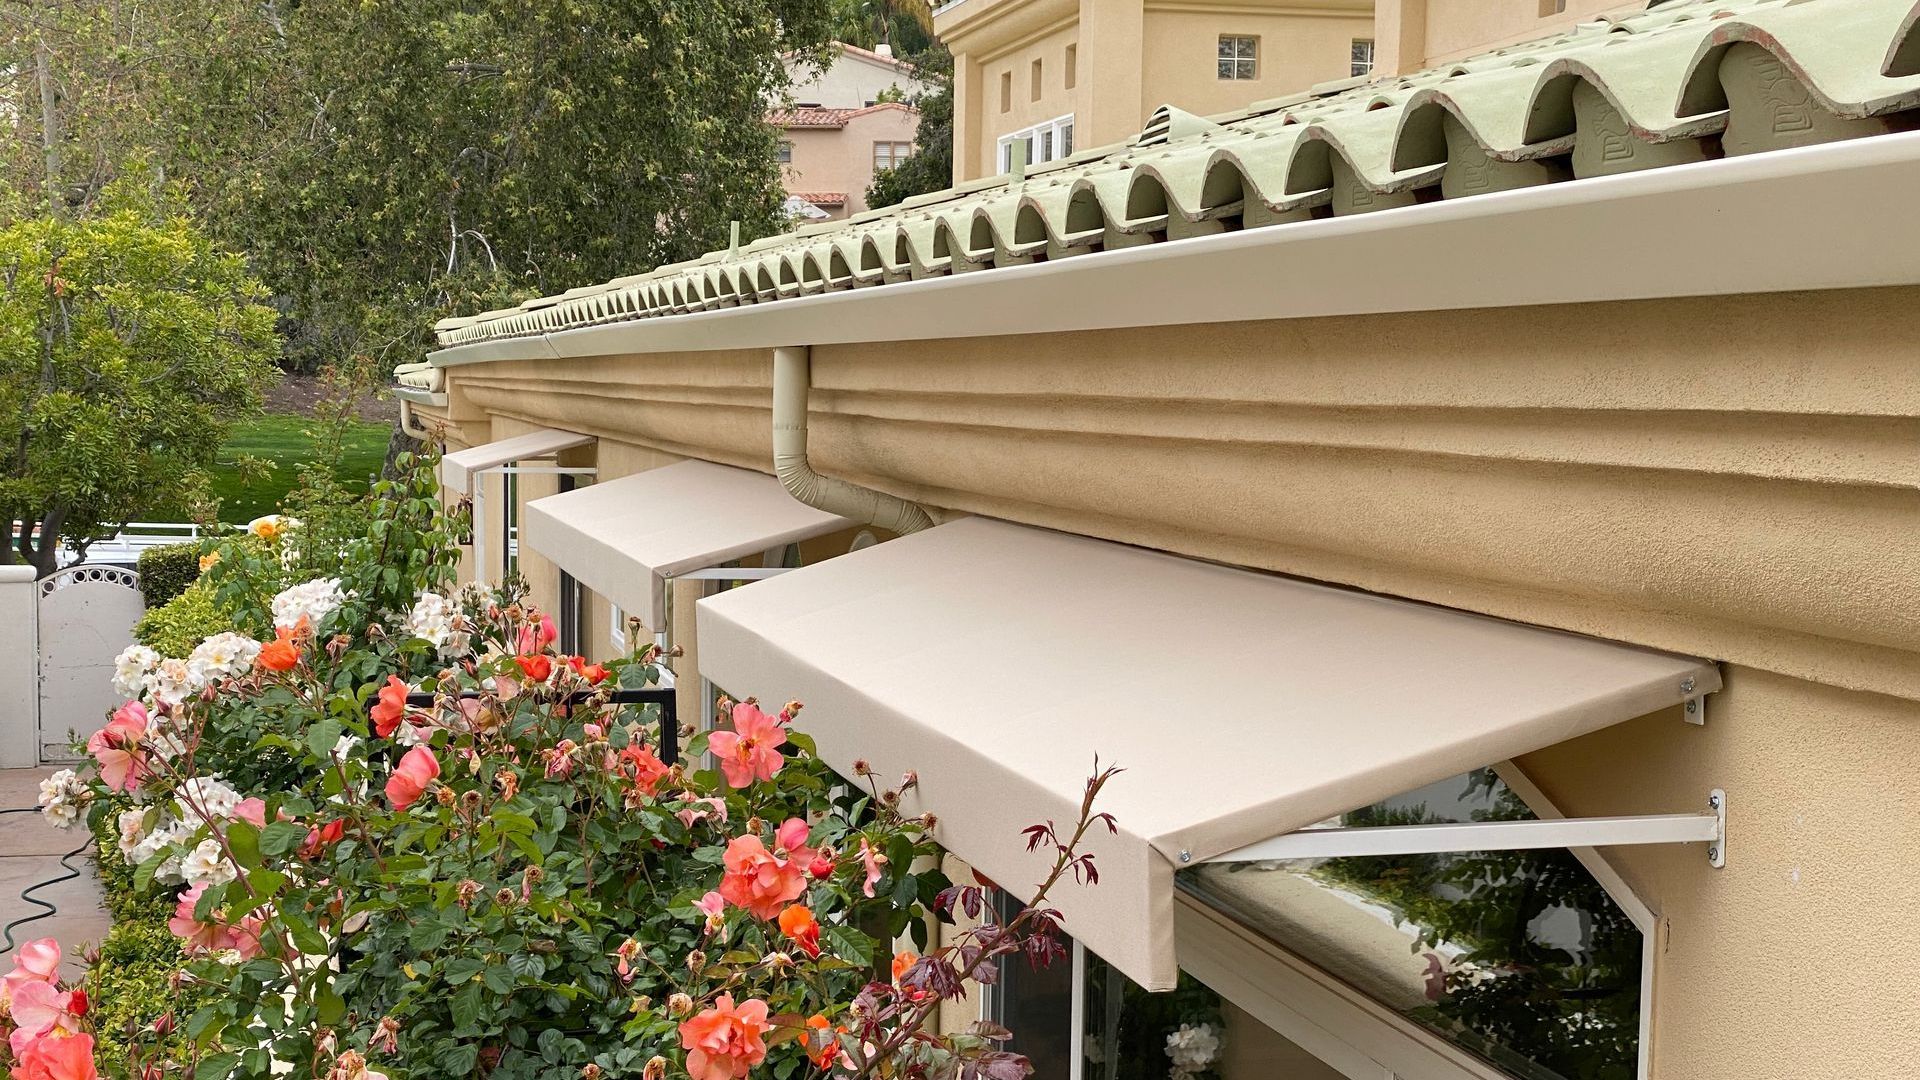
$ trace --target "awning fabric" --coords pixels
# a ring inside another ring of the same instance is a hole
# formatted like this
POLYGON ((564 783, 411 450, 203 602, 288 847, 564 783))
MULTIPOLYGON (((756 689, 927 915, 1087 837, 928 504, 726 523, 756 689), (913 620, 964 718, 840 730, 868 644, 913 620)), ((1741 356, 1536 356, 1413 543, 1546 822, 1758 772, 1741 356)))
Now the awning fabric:
POLYGON ((446 454, 441 460, 440 471, 443 486, 458 491, 469 492, 473 474, 525 459, 548 457, 561 451, 589 444, 595 441, 593 436, 556 429, 539 429, 524 434, 446 454))
POLYGON ((528 502, 520 528, 520 541, 629 613, 649 618, 648 627, 658 630, 664 624, 665 580, 687 571, 713 567, 732 559, 852 527, 857 523, 798 502, 773 476, 698 460, 690 460, 528 502))
POLYGON ((701 671, 730 694, 804 703, 799 726, 815 736, 822 758, 842 772, 864 757, 887 783, 912 768, 920 784, 902 805, 937 814, 936 839, 1025 901, 1050 865, 1046 852, 1028 853, 1020 830, 1043 821, 1069 828, 1096 760, 1123 768, 1096 805, 1116 817, 1119 834, 1090 836, 1101 881, 1091 888, 1066 883, 1049 896, 1078 940, 1150 989, 1172 989, 1177 977, 1172 910, 1176 869, 1460 773, 1674 705, 1720 686, 1714 665, 1578 636, 981 518, 966 518, 700 602, 701 671))

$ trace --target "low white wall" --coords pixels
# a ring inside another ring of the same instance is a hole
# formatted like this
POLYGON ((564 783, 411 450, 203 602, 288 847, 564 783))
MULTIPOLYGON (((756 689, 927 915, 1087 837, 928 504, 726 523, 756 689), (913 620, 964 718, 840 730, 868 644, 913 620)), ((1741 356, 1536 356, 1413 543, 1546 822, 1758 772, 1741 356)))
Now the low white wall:
POLYGON ((37 767, 39 754, 38 715, 39 710, 37 584, 33 567, 8 565, 0 566, 0 768, 37 767))

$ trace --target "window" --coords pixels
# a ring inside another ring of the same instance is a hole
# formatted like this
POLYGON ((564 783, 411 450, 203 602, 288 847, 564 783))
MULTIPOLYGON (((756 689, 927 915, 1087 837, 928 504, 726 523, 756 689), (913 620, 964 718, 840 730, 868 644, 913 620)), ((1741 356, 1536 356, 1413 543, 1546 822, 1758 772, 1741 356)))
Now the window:
POLYGON ((1355 77, 1369 76, 1372 72, 1374 64, 1374 41, 1370 39, 1356 39, 1351 42, 1350 59, 1350 76, 1355 77))
MULTIPOLYGON (((1051 968, 990 988, 981 1017, 1014 1030, 1019 1052, 1045 1056, 1050 1070, 1036 1074, 1092 1080, 1159 1080, 1170 1075, 1225 1080, 1375 1080, 1384 1075, 1410 1080, 1636 1080, 1645 1023, 1651 912, 1599 863, 1595 872, 1569 849, 1207 863, 1180 872, 1175 917, 1181 980, 1171 993, 1149 994, 1082 946, 1073 945, 1069 1000, 1061 1001, 1060 974, 1051 968), (1073 1030, 1069 1069, 1059 1068, 1056 1029, 1073 1030)), ((1493 769, 1479 769, 1340 816, 1325 825, 1365 826, 1529 819, 1536 816, 1493 769)), ((1516 785, 1536 800, 1539 793, 1517 776, 1516 785)))
POLYGON ((1251 80, 1257 78, 1258 72, 1257 68, 1258 38, 1254 36, 1238 35, 1221 35, 1218 41, 1218 78, 1224 80, 1251 80))
POLYGON ((1030 64, 1030 100, 1038 101, 1042 95, 1043 81, 1043 67, 1041 59, 1036 58, 1030 64))
MULTIPOLYGON (((1181 873, 1180 886, 1190 895, 1435 1035, 1515 1076, 1538 1080, 1633 1080, 1638 1069, 1645 939, 1636 921, 1570 851, 1551 849, 1207 864, 1181 873)), ((1341 816, 1339 826, 1368 826, 1530 819, 1536 817, 1492 769, 1480 769, 1341 816)))
POLYGON ((610 603, 610 630, 609 639, 617 655, 625 655, 628 650, 628 636, 625 616, 619 605, 610 603))
POLYGON ((883 172, 895 168, 910 156, 912 148, 909 142, 898 142, 880 141, 873 143, 873 167, 876 172, 883 172))
POLYGON ((1074 143, 1074 116, 1067 115, 1001 137, 997 142, 998 172, 1009 172, 1012 167, 1013 146, 1018 143, 1026 144, 1026 162, 1031 166, 1068 157, 1072 154, 1074 143))
POLYGON ((1063 85, 1065 89, 1072 89, 1076 86, 1077 74, 1077 45, 1069 45, 1065 47, 1063 73, 1063 85))
POLYGON ((786 140, 782 140, 778 143, 777 152, 777 162, 784 164, 788 164, 792 162, 793 142, 786 140))
POLYGON ((1012 71, 1001 72, 1000 81, 1000 112, 1005 113, 1010 111, 1012 96, 1012 71))

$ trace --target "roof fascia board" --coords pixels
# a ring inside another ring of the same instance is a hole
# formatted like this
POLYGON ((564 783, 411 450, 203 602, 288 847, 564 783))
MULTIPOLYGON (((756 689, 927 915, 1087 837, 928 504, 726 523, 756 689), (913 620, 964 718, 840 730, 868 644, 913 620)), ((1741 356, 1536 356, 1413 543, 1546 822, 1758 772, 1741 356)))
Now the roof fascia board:
POLYGON ((1920 284, 1920 216, 1910 213, 1911 192, 1920 189, 1920 132, 1908 132, 1516 190, 1355 215, 1218 234, 1027 265, 450 347, 428 355, 439 367, 490 361, 1019 335, 1207 323, 1920 284))

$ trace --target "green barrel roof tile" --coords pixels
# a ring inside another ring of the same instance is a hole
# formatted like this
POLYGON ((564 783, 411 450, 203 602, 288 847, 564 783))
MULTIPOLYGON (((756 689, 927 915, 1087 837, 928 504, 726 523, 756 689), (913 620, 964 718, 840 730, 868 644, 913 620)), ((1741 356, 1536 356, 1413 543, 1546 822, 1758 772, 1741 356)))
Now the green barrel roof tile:
POLYGON ((1421 197, 1460 198, 1493 191, 1882 132, 1891 114, 1920 108, 1920 7, 1911 0, 1675 0, 1641 12, 1590 20, 1563 32, 1404 76, 1340 81, 1209 118, 1163 106, 1130 143, 1091 148, 1012 176, 989 177, 854 216, 506 309, 444 320, 435 327, 442 347, 620 321, 728 307, 1067 257, 1174 238, 1410 204, 1421 197))

